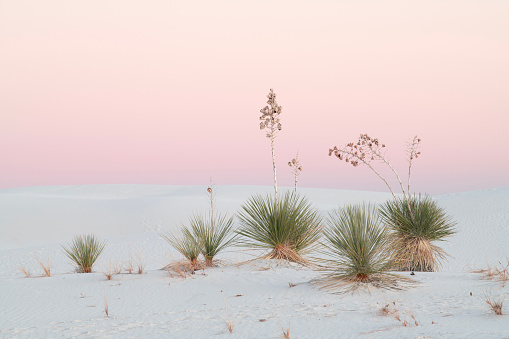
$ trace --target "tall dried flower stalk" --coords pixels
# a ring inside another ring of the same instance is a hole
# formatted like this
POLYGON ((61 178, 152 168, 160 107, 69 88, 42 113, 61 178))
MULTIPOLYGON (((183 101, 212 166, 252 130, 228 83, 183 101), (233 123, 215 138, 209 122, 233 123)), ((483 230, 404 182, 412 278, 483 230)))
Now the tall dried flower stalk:
POLYGON ((365 134, 361 134, 357 141, 358 142, 350 142, 340 149, 336 146, 329 150, 329 156, 335 155, 339 160, 343 160, 355 167, 364 164, 374 172, 387 186, 395 199, 397 199, 393 189, 384 177, 373 166, 373 162, 378 161, 386 164, 394 174, 398 181, 407 204, 408 210, 412 213, 410 206, 410 180, 412 164, 413 159, 417 158, 421 154, 417 150, 422 140, 415 136, 409 146, 408 152, 409 154, 409 163, 407 188, 405 188, 399 175, 387 159, 383 150, 386 147, 377 138, 373 138, 365 134))
POLYGON ((296 157, 289 162, 288 161, 288 165, 292 168, 292 172, 294 175, 294 181, 295 193, 297 193, 297 184, 298 176, 302 170, 302 165, 301 167, 300 161, 298 156, 298 152, 297 151, 296 157))
POLYGON ((259 111, 263 114, 260 117, 260 130, 267 128, 268 130, 266 137, 270 139, 271 143, 271 150, 273 165, 274 179, 275 199, 276 207, 277 205, 278 198, 277 183, 276 165, 275 158, 275 139, 278 133, 282 128, 279 116, 282 111, 282 107, 278 105, 275 99, 276 95, 273 91, 271 88, 268 97, 267 105, 259 111))
POLYGON ((207 187, 207 192, 209 200, 210 206, 210 217, 211 227, 214 228, 214 220, 215 200, 215 196, 216 194, 214 189, 214 185, 212 181, 212 178, 210 178, 210 183, 208 189, 207 187))

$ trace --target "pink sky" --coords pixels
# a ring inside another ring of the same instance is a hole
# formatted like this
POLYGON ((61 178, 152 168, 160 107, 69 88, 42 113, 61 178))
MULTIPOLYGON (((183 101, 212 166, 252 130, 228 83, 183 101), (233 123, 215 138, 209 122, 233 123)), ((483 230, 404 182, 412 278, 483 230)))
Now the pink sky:
POLYGON ((211 176, 217 184, 272 185, 272 167, 269 141, 258 127, 259 110, 266 104, 268 90, 273 87, 283 111, 281 116, 283 128, 277 140, 278 179, 280 185, 293 186, 293 177, 286 163, 299 151, 304 169, 299 178, 300 186, 385 191, 385 185, 366 168, 354 168, 327 156, 329 147, 354 141, 361 132, 380 138, 387 146, 389 156, 401 175, 406 178, 405 143, 416 134, 422 138, 422 155, 414 164, 413 191, 437 194, 509 185, 509 20, 509 1, 232 1, 24 1, 0 1, 0 188, 24 186, 122 183, 145 184, 207 184, 211 176))

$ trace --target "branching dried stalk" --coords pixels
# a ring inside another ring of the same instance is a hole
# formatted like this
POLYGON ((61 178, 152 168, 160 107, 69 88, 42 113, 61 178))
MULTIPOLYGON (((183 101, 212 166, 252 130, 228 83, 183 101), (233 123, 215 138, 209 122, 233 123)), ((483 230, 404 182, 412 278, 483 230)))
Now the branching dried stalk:
POLYGON ((298 152, 297 151, 296 157, 289 162, 288 161, 288 165, 292 168, 292 172, 294 175, 294 181, 295 193, 297 193, 297 184, 298 176, 302 170, 302 167, 298 156, 298 152))
POLYGON ((373 138, 365 134, 361 134, 357 142, 350 142, 340 149, 336 146, 329 150, 329 157, 333 154, 340 160, 344 160, 356 168, 360 164, 364 164, 374 172, 387 186, 395 199, 397 199, 393 189, 385 178, 373 166, 373 162, 378 161, 385 163, 394 174, 398 181, 410 212, 412 213, 409 202, 410 198, 410 181, 412 162, 413 158, 417 158, 421 154, 417 150, 421 141, 416 135, 409 145, 409 164, 407 189, 403 186, 403 182, 397 172, 387 159, 383 150, 385 148, 385 144, 379 142, 378 138, 373 138))
POLYGON ((276 207, 278 199, 277 182, 276 165, 275 158, 275 139, 278 133, 282 128, 279 116, 282 111, 282 107, 278 105, 275 99, 276 95, 273 91, 271 88, 268 97, 267 105, 259 111, 263 114, 258 118, 263 121, 260 122, 260 129, 262 130, 266 128, 269 130, 265 136, 271 140, 271 148, 273 165, 274 179, 275 199, 276 207))

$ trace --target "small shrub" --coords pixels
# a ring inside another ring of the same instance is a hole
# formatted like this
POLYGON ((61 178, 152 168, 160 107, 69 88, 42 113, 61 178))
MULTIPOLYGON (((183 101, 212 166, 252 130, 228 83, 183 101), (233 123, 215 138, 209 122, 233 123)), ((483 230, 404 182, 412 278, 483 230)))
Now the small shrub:
POLYGON ((83 273, 88 273, 92 272, 92 268, 93 266, 104 249, 105 245, 105 242, 101 242, 93 235, 76 235, 73 241, 68 248, 62 246, 65 252, 69 259, 76 264, 78 272, 83 273))
POLYGON ((245 238, 238 241, 244 246, 271 250, 264 258, 270 259, 279 259, 294 262, 306 263, 302 255, 311 250, 319 238, 321 230, 321 219, 317 209, 313 208, 307 200, 291 192, 286 192, 280 200, 276 202, 271 196, 264 197, 259 195, 253 196, 242 206, 238 216, 241 226, 237 233, 245 238))
POLYGON ((399 289, 402 284, 411 282, 409 278, 400 277, 388 272, 398 260, 391 248, 390 237, 387 229, 382 226, 375 207, 370 205, 351 205, 330 213, 327 222, 328 227, 324 231, 325 240, 323 243, 324 249, 320 252, 327 257, 319 259, 323 263, 321 270, 325 272, 325 279, 317 281, 327 289, 332 290, 344 287, 355 290, 362 285, 368 284, 387 289, 399 289))
POLYGON ((421 271, 432 272, 437 271, 440 266, 440 260, 445 258, 446 254, 441 248, 431 243, 434 241, 441 241, 445 238, 455 233, 454 228, 455 224, 438 205, 434 200, 426 196, 412 196, 408 202, 404 199, 398 199, 389 201, 380 207, 380 213, 384 222, 392 230, 393 248, 402 255, 402 261, 397 269, 408 271, 421 271))

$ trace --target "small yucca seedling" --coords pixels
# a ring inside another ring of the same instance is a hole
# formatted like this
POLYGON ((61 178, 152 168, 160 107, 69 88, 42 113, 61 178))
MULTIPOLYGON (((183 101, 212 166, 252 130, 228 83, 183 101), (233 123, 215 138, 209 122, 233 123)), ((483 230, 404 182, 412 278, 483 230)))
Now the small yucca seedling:
POLYGON ((440 266, 440 260, 445 258, 446 254, 441 248, 433 244, 434 241, 442 241, 447 237, 455 234, 455 224, 452 220, 436 202, 429 197, 413 196, 408 202, 404 199, 399 199, 388 201, 380 207, 379 211, 385 224, 390 228, 392 232, 393 248, 402 255, 402 260, 397 268, 401 270, 412 271, 423 271, 432 272, 437 271, 440 266))
POLYGON ((321 219, 317 209, 313 208, 307 199, 299 197, 289 190, 277 203, 271 196, 264 197, 259 195, 251 197, 241 208, 237 215, 241 225, 237 233, 243 237, 238 243, 244 246, 270 250, 263 258, 285 260, 292 262, 306 263, 307 262, 302 256, 311 250, 321 236, 321 219))
POLYGON ((189 260, 191 266, 193 271, 197 270, 197 260, 202 250, 201 244, 200 242, 190 229, 183 225, 182 225, 179 233, 166 232, 165 234, 160 235, 173 247, 187 259, 189 260))
POLYGON ((217 214, 215 211, 215 190, 212 181, 210 185, 207 189, 207 193, 209 198, 210 206, 209 214, 207 216, 200 214, 196 214, 190 218, 190 224, 194 234, 201 246, 201 252, 205 260, 205 265, 209 267, 213 266, 213 261, 215 256, 228 247, 234 244, 236 236, 233 232, 234 231, 233 216, 229 217, 224 214, 217 214))
POLYGON ((105 242, 101 242, 93 235, 76 235, 73 241, 68 248, 62 246, 67 256, 76 264, 78 272, 83 273, 90 273, 95 263, 102 252, 105 246, 105 242))
POLYGON ((352 205, 331 212, 327 220, 328 227, 324 230, 325 241, 323 243, 323 248, 320 252, 325 256, 318 260, 323 264, 320 269, 324 272, 324 279, 316 281, 325 288, 331 290, 342 288, 349 290, 354 290, 363 285, 365 286, 372 285, 376 287, 388 289, 400 289, 405 284, 412 282, 412 280, 389 273, 390 270, 398 260, 391 248, 388 230, 382 226, 375 206, 369 205, 352 205))

